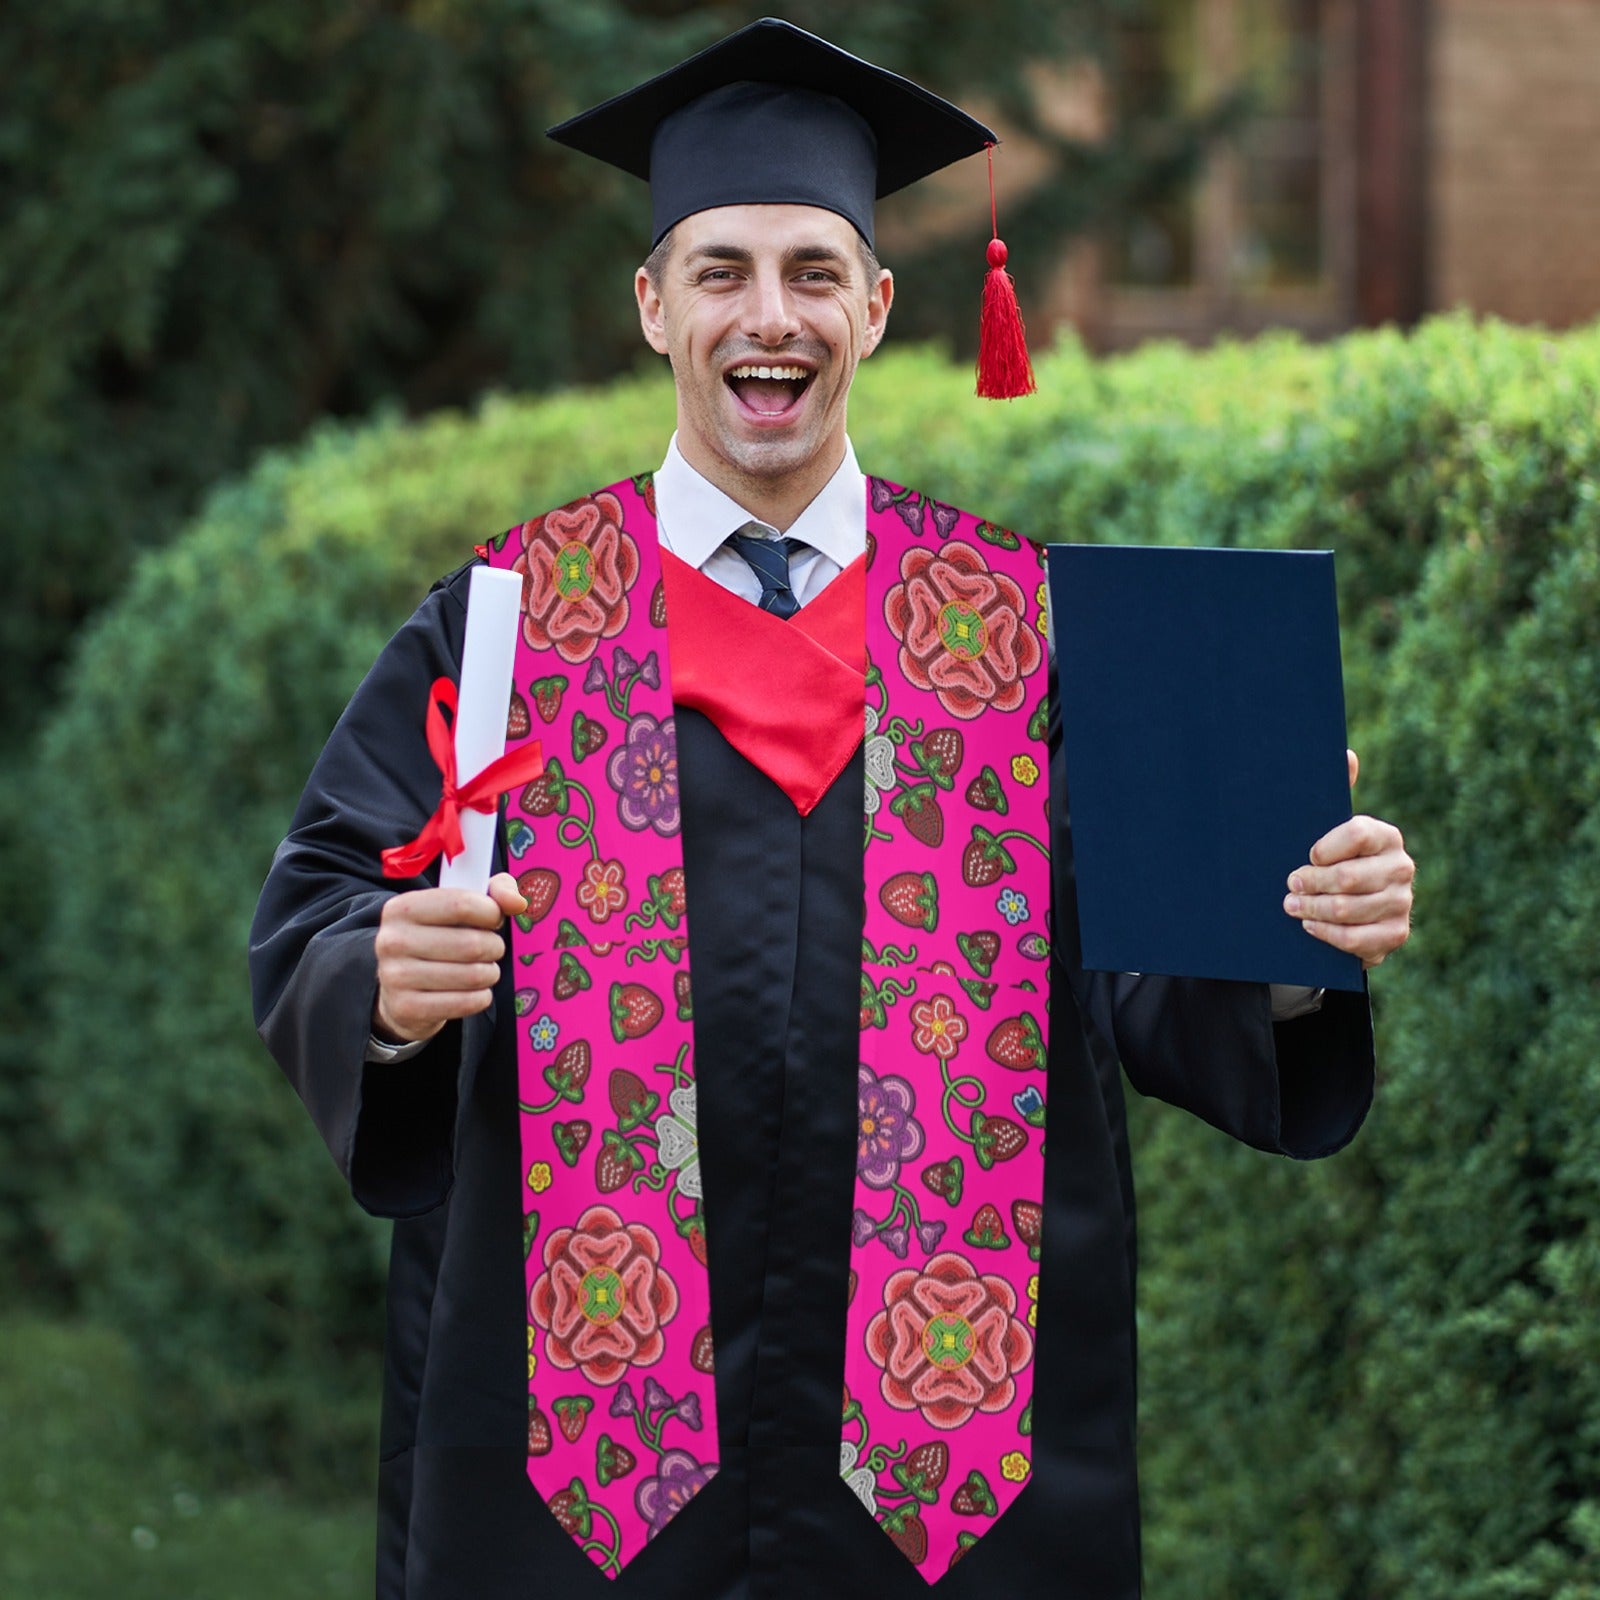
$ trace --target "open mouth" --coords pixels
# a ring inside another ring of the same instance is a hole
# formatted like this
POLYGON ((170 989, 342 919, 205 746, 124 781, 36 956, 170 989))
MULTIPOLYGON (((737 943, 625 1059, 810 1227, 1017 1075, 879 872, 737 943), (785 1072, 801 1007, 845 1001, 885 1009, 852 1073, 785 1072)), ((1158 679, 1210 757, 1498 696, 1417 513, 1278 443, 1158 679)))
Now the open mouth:
POLYGON ((814 375, 810 369, 790 364, 765 365, 745 364, 731 369, 725 376, 725 381, 746 410, 762 417, 779 418, 791 411, 799 402, 814 375))

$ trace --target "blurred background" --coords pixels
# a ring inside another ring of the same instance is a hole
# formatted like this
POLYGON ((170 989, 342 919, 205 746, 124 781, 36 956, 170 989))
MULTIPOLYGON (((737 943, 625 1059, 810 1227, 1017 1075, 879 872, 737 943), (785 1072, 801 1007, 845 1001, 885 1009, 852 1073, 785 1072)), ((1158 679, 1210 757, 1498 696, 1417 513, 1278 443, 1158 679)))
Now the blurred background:
MULTIPOLYGON (((1399 820, 1421 865, 1416 939, 1373 983, 1382 1061, 1378 1106, 1353 1149, 1311 1169, 1266 1161, 1157 1106, 1133 1106, 1142 1223, 1141 1412, 1148 1592, 1156 1600, 1582 1600, 1600 1586, 1600 202, 1600 0, 925 0, 806 0, 782 14, 968 105, 1002 130, 997 206, 1041 378, 1036 398, 989 406, 970 396, 989 197, 983 161, 968 162, 880 208, 879 249, 900 285, 888 348, 861 371, 852 431, 867 467, 1044 538, 1336 548, 1362 806, 1399 820)), ((648 242, 643 187, 547 144, 543 129, 764 13, 757 5, 553 0, 13 0, 0 15, 0 488, 8 578, 0 595, 0 1594, 34 1597, 355 1596, 369 1591, 385 1230, 360 1217, 251 1028, 242 951, 256 892, 309 765, 355 681, 431 580, 509 523, 659 459, 671 420, 671 384, 639 342, 629 284, 648 242)))

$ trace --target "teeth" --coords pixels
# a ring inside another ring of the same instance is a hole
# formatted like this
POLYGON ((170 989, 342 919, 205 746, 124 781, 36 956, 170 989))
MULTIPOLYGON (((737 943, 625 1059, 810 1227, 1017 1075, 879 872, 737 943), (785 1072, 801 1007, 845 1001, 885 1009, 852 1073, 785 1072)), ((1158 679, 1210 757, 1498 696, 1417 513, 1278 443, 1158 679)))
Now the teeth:
POLYGON ((772 379, 802 381, 809 376, 807 370, 796 366, 765 366, 745 365, 734 369, 728 374, 731 379, 772 379))

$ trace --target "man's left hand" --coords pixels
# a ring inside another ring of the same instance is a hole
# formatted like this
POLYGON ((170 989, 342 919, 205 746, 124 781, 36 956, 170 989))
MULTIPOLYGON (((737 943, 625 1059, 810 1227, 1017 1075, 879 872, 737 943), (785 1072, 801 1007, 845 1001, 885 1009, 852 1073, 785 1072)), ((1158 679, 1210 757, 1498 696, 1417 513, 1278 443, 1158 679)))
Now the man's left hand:
MULTIPOLYGON (((1291 873, 1283 909, 1301 920, 1306 931, 1330 944, 1359 956, 1366 968, 1374 967, 1409 938, 1415 864, 1405 850, 1402 835, 1391 823, 1359 814, 1322 836, 1311 848, 1310 862, 1291 873)), ((1353 789, 1360 766, 1355 752, 1348 751, 1350 782, 1353 789)))

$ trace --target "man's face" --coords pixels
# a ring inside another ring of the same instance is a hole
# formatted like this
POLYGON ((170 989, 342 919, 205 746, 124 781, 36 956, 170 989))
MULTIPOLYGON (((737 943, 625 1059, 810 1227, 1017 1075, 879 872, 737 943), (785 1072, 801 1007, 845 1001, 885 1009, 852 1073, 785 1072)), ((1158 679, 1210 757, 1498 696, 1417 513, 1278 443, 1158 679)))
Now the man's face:
POLYGON ((641 268, 636 281, 642 328, 652 348, 669 357, 675 377, 680 448, 688 462, 713 479, 756 479, 768 486, 789 477, 831 473, 843 455, 848 393, 857 364, 880 341, 893 292, 889 273, 869 274, 856 232, 842 217, 818 207, 787 205, 735 205, 697 213, 679 222, 658 288, 641 268))

